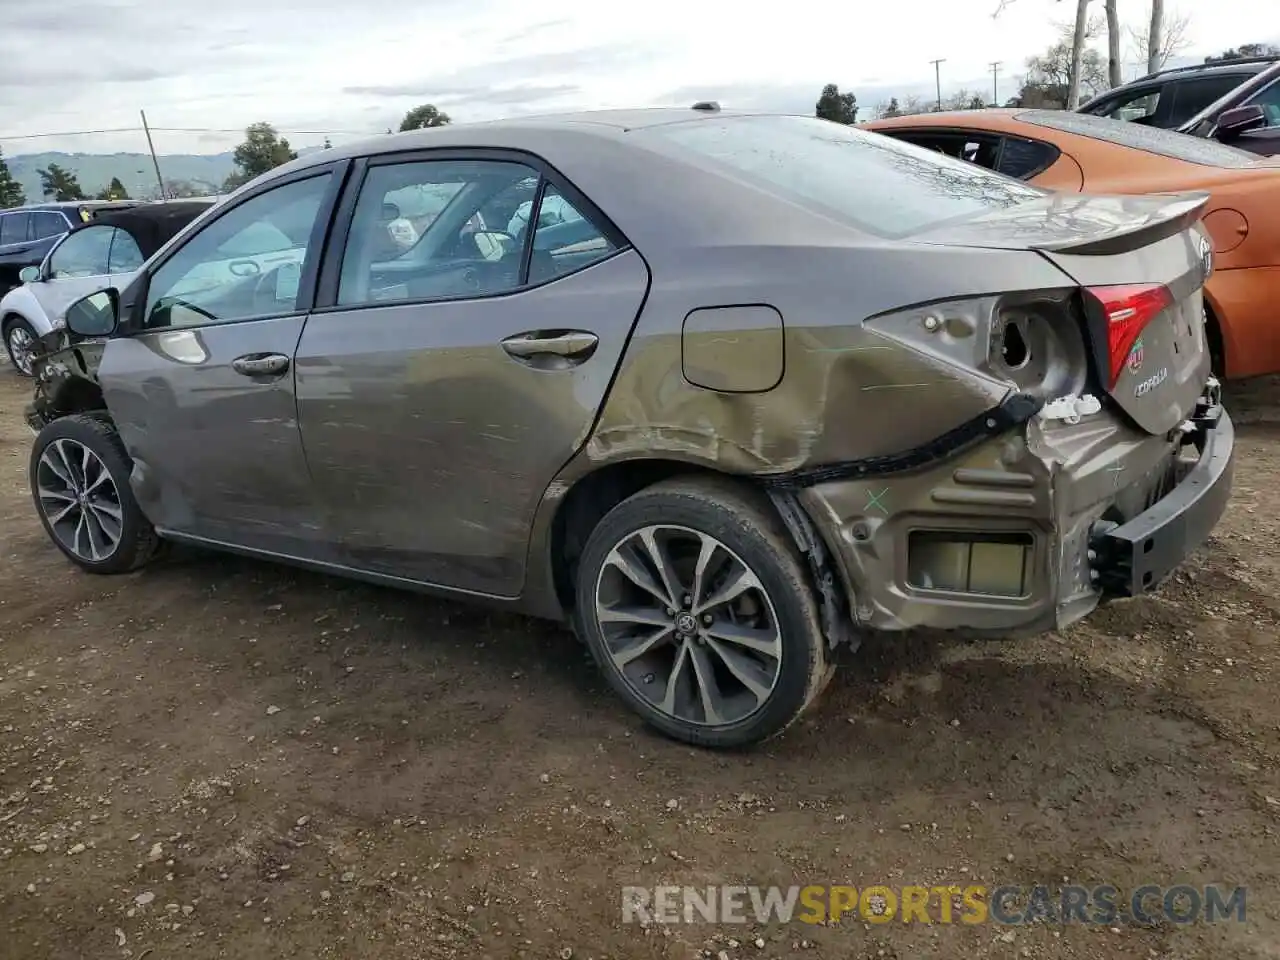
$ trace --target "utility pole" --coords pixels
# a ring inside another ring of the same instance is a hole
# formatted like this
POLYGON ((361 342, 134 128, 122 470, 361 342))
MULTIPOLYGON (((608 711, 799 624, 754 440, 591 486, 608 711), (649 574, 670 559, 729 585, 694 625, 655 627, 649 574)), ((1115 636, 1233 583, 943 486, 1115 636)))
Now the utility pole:
POLYGON ((945 58, 941 58, 930 61, 935 67, 936 90, 937 100, 937 110, 940 112, 942 108, 940 78, 940 63, 945 62, 945 58))
POLYGON ((1003 62, 995 61, 989 64, 992 70, 993 84, 993 94, 992 105, 997 107, 999 106, 998 87, 998 71, 1003 62))
POLYGON ((149 150, 151 156, 159 190, 159 198, 162 200, 166 199, 163 181, 147 120, 145 114, 145 110, 140 110, 141 119, 149 150))

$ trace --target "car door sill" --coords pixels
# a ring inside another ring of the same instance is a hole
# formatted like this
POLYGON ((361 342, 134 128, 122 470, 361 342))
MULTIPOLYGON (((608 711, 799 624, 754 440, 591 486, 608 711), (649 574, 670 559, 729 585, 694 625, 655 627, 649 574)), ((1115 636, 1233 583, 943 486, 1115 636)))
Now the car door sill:
POLYGON ((457 588, 380 573, 329 561, 314 560, 226 542, 157 527, 156 532, 162 538, 172 542, 279 563, 327 574, 418 593, 435 595, 445 598, 465 598, 469 600, 503 607, 520 602, 521 596, 502 596, 457 588))

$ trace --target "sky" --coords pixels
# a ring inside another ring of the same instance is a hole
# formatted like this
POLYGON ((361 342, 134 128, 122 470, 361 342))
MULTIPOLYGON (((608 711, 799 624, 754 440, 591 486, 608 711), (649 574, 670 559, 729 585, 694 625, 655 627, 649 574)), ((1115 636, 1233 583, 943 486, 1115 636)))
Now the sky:
MULTIPOLYGON (((297 147, 355 139, 396 126, 406 110, 422 102, 434 102, 457 122, 564 110, 693 103, 714 98, 726 107, 809 113, 824 83, 855 92, 865 113, 891 96, 934 95, 934 59, 939 57, 944 96, 960 87, 991 95, 991 61, 1000 61, 1000 99, 1013 95, 1026 58, 1047 48, 1074 11, 1068 0, 1013 0, 994 18, 998 0, 824 0, 756 4, 721 0, 650 0, 632 5, 580 0, 369 0, 10 0, 0 30, 0 149, 8 156, 52 150, 98 153, 146 151, 138 111, 146 110, 158 153, 215 153, 233 148, 250 122, 270 121, 297 147), (122 132, 69 136, 30 136, 121 128, 122 132)), ((1198 58, 1241 43, 1275 41, 1278 35, 1259 36, 1259 0, 1214 0, 1212 16, 1202 11, 1189 22, 1185 55, 1198 58)), ((1121 19, 1138 28, 1149 14, 1146 2, 1120 0, 1121 19)), ((1125 44, 1126 78, 1138 74, 1137 55, 1125 44)), ((1177 16, 1179 0, 1168 0, 1166 18, 1177 16)))

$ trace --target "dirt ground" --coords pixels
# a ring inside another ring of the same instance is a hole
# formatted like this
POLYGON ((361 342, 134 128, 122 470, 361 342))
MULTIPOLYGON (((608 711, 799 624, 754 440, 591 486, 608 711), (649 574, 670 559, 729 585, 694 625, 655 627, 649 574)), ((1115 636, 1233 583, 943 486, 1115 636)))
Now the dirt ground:
POLYGON ((674 745, 645 731, 612 698, 571 636, 552 626, 233 558, 188 553, 124 579, 75 574, 39 530, 26 486, 29 436, 19 419, 28 384, 0 373, 0 517, 6 561, 0 591, 0 958, 309 958, 920 958, 1280 958, 1280 695, 1280 599, 1280 385, 1259 382, 1231 397, 1240 428, 1235 500, 1212 542, 1155 596, 1111 605, 1064 635, 1010 643, 927 637, 868 644, 838 677, 818 711, 764 751, 722 756, 674 745), (1247 886, 1247 922, 1153 926, 837 925, 622 925, 623 885, 736 883, 1055 884, 1247 886))

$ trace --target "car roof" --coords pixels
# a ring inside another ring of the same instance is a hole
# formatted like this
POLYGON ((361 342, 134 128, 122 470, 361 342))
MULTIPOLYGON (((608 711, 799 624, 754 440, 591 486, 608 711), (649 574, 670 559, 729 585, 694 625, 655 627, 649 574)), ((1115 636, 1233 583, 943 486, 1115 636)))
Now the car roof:
POLYGON ((660 125, 736 116, 767 115, 749 111, 658 107, 652 108, 572 112, 487 121, 476 121, 372 137, 313 152, 262 175, 269 178, 356 157, 375 156, 423 149, 456 147, 471 148, 526 149, 531 137, 540 139, 559 134, 573 134, 575 139, 622 140, 629 131, 660 125))

